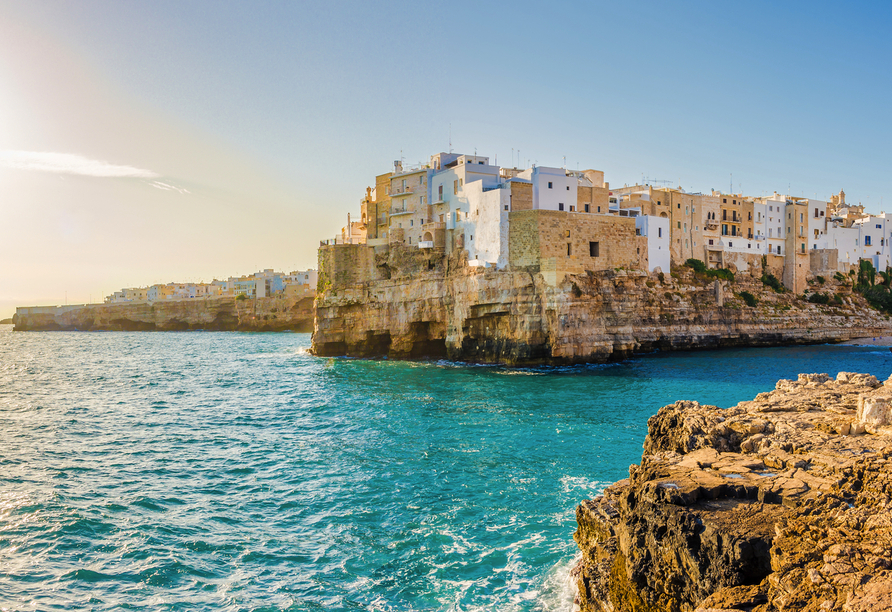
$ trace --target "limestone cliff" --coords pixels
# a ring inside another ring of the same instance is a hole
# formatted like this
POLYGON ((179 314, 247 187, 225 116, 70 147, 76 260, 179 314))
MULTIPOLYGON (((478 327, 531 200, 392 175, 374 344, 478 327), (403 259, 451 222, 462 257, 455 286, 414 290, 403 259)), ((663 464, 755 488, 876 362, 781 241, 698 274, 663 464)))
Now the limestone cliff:
POLYGON ((835 381, 824 375, 800 375, 797 381, 780 380, 775 390, 726 410, 681 401, 661 409, 650 421, 641 464, 630 467, 630 477, 609 487, 601 497, 583 502, 577 509, 578 529, 574 537, 584 555, 575 571, 579 589, 577 602, 584 612, 713 612, 739 610, 758 612, 818 611, 892 612, 892 379, 881 385, 874 376, 841 373, 835 381))
POLYGON ((168 331, 191 330, 226 331, 312 331, 313 319, 313 298, 273 297, 241 300, 234 298, 216 298, 168 301, 86 305, 80 306, 19 308, 13 318, 16 331, 66 330, 95 331, 168 331))
POLYGON ((844 285, 829 281, 826 290, 842 295, 842 306, 812 304, 800 296, 768 290, 757 277, 740 274, 734 282, 702 280, 686 267, 660 276, 622 269, 566 276, 557 287, 546 283, 541 273, 525 270, 500 271, 470 266, 457 255, 448 259, 431 252, 398 248, 374 256, 365 245, 341 245, 320 249, 320 291, 317 295, 313 350, 317 355, 388 356, 397 357, 445 356, 459 360, 511 363, 562 363, 604 361, 651 350, 830 342, 892 333, 892 320, 872 309, 844 285), (749 307, 740 294, 745 291, 755 295, 759 303, 749 307))

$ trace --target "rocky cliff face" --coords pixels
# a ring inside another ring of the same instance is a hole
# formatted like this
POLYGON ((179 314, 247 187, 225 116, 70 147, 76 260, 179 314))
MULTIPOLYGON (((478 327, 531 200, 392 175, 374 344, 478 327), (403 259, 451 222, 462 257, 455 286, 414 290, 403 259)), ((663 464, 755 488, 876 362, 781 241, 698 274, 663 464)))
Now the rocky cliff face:
POLYGON ((460 360, 511 363, 562 363, 607 361, 650 350, 829 342, 892 333, 892 320, 869 308, 862 298, 840 285, 829 290, 843 294, 843 306, 816 305, 794 295, 774 293, 753 276, 739 275, 734 282, 702 280, 686 267, 660 277, 637 271, 618 270, 567 276, 558 287, 547 285, 540 274, 526 271, 501 271, 471 267, 457 257, 447 259, 417 250, 392 249, 387 257, 378 256, 371 272, 340 281, 334 274, 326 278, 323 264, 312 349, 319 355, 388 356, 397 357, 446 356, 460 360), (745 290, 758 298, 756 306, 748 306, 739 294, 745 290))
POLYGON ((155 302, 86 305, 78 307, 42 308, 19 308, 13 319, 16 331, 72 330, 89 331, 168 331, 191 330, 226 331, 289 331, 311 332, 313 325, 313 297, 298 299, 282 297, 252 299, 218 298, 155 302))
POLYGON ((684 401, 663 408, 650 421, 641 464, 630 467, 630 477, 609 487, 601 497, 583 502, 577 509, 578 530, 574 536, 584 556, 574 572, 579 586, 578 604, 585 612, 713 612, 739 610, 758 612, 814 611, 892 612, 892 383, 880 384, 873 376, 841 373, 834 382, 825 375, 801 375, 797 381, 780 381, 775 390, 726 410, 684 401))

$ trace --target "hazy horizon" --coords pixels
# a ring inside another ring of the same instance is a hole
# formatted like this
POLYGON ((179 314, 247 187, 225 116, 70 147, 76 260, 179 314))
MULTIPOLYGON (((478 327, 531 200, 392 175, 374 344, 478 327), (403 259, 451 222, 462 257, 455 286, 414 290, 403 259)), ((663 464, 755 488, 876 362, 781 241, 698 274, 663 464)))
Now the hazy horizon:
POLYGON ((268 268, 286 271, 316 267, 318 241, 337 234, 377 174, 388 171, 397 158, 414 164, 452 145, 453 150, 489 156, 503 165, 532 163, 603 170, 612 186, 657 178, 694 191, 729 190, 754 195, 779 191, 826 200, 840 189, 875 213, 882 211, 890 129, 886 120, 889 8, 881 3, 750 3, 728 7, 706 2, 658 3, 448 4, 331 2, 320 6, 302 3, 169 2, 135 3, 0 0, 0 319, 11 316, 18 306, 98 301, 118 288, 163 282, 211 280, 268 268))

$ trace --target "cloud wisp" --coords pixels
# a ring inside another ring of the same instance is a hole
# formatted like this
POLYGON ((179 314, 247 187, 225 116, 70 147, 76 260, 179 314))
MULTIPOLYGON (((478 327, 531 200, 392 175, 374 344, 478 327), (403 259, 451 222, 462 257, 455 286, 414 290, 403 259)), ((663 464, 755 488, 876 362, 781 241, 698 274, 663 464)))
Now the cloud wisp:
POLYGON ((130 166, 110 164, 104 161, 91 159, 75 154, 48 152, 36 152, 8 150, 0 152, 0 166, 15 169, 40 171, 57 174, 66 174, 104 178, 137 178, 148 179, 160 177, 157 173, 151 171, 130 166))

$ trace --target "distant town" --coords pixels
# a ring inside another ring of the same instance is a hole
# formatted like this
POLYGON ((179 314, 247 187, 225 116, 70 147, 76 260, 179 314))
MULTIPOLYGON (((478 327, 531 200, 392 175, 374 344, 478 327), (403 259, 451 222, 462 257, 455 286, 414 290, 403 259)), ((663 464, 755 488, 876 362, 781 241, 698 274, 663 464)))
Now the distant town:
POLYGON ((885 270, 892 262, 892 214, 870 215, 860 205, 847 204, 844 190, 824 200, 778 194, 760 197, 716 191, 693 193, 677 188, 644 184, 611 188, 602 171, 533 166, 525 169, 499 167, 483 156, 442 152, 431 156, 429 163, 406 167, 398 160, 391 171, 377 176, 360 203, 360 219, 349 218, 338 236, 321 242, 322 247, 352 244, 387 250, 393 245, 446 251, 465 250, 469 266, 537 269, 552 285, 560 282, 565 274, 622 267, 663 272, 690 259, 701 259, 709 268, 728 267, 744 270, 757 264, 782 272, 784 286, 802 293, 809 275, 846 272, 864 258, 871 261, 876 269, 885 270))
POLYGON ((178 283, 156 284, 152 286, 120 289, 104 299, 107 304, 185 300, 216 297, 230 297, 250 299, 279 296, 283 296, 299 298, 311 296, 315 293, 318 276, 316 270, 293 271, 289 273, 276 272, 270 268, 246 276, 232 277, 226 280, 216 280, 206 283, 178 283))

